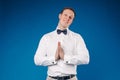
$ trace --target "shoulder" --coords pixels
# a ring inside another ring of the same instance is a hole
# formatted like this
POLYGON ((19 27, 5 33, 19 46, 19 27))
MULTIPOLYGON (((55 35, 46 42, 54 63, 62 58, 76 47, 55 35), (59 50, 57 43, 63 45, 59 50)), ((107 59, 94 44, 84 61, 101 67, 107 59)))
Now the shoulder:
POLYGON ((71 31, 70 30, 70 35, 75 41, 80 42, 84 42, 84 40, 82 36, 81 35, 81 34, 71 31))
POLYGON ((81 34, 74 32, 70 30, 69 31, 71 36, 73 36, 75 38, 82 38, 81 34))
POLYGON ((43 35, 43 38, 48 38, 53 36, 54 34, 55 36, 55 30, 51 32, 49 32, 43 35))

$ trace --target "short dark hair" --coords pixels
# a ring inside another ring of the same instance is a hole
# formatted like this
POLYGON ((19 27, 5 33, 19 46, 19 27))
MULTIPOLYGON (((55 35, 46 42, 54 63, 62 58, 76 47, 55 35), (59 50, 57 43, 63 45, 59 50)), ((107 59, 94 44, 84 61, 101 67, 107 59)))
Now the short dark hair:
POLYGON ((64 10, 68 9, 72 11, 73 11, 74 15, 76 15, 75 10, 73 8, 69 7, 66 7, 62 9, 60 13, 61 14, 62 14, 64 10))

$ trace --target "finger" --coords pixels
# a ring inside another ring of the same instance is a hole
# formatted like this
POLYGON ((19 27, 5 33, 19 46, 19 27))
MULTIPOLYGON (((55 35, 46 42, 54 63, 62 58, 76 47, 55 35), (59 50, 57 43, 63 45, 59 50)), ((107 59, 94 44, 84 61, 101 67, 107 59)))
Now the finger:
POLYGON ((59 60, 59 56, 57 51, 56 50, 55 59, 56 61, 59 60))
POLYGON ((58 46, 61 46, 61 44, 62 43, 58 42, 58 46))

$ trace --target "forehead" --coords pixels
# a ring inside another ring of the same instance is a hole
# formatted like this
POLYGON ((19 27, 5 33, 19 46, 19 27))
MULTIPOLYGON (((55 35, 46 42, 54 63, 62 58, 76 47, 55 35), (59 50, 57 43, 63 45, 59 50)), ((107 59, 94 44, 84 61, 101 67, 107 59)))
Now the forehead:
POLYGON ((69 9, 65 9, 62 14, 68 14, 72 16, 74 16, 75 15, 73 11, 69 9))

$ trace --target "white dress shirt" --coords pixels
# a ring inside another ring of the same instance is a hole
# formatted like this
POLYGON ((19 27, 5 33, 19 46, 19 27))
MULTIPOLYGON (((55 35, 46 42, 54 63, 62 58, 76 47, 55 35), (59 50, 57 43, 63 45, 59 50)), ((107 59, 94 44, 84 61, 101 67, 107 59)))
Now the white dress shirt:
POLYGON ((58 34, 57 35, 57 30, 54 31, 46 34, 41 38, 40 42, 35 55, 34 57, 34 61, 36 65, 39 65, 48 66, 48 75, 51 76, 59 76, 73 74, 78 74, 76 73, 77 65, 86 64, 90 63, 89 62, 89 53, 86 47, 85 43, 83 39, 79 34, 75 33, 68 29, 67 30, 67 35, 62 34, 64 33, 58 34), (56 62, 55 59, 55 54, 57 49, 58 43, 59 42, 61 42, 61 45, 64 51, 64 60, 60 60, 56 62))

